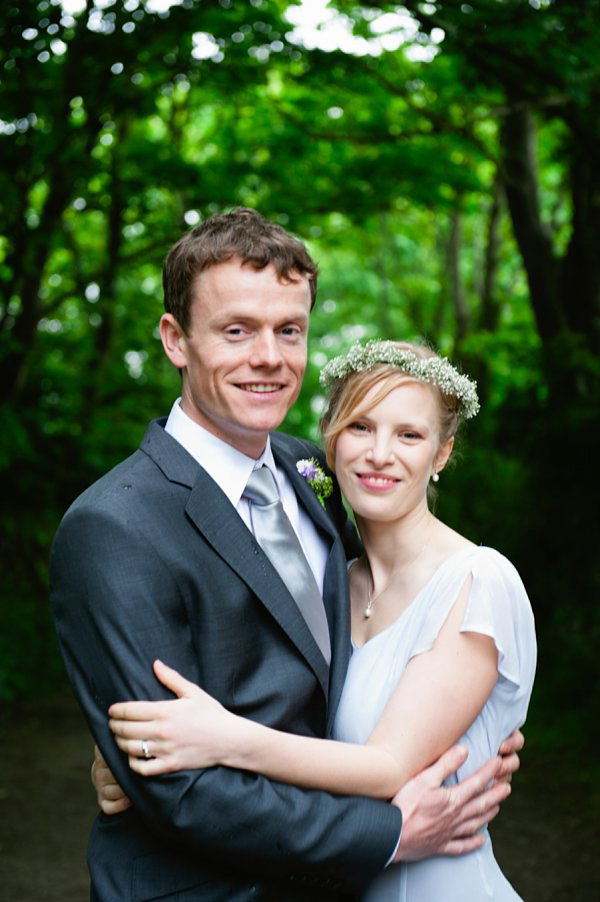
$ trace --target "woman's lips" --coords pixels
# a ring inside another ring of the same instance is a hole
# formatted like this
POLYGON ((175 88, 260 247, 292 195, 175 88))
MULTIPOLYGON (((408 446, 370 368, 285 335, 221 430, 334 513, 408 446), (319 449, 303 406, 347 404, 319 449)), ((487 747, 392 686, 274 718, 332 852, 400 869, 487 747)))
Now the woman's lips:
POLYGON ((400 481, 398 478, 386 475, 375 473, 358 473, 357 476, 361 484, 365 487, 380 491, 388 490, 395 487, 400 481))

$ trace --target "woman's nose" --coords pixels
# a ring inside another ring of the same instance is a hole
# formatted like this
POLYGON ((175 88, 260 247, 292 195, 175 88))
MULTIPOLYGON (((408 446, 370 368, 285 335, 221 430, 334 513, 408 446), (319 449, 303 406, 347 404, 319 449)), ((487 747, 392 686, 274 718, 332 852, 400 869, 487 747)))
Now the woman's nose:
POLYGON ((389 463, 393 462, 393 454, 390 440, 386 436, 374 435, 371 444, 366 453, 367 459, 377 467, 382 467, 389 463))

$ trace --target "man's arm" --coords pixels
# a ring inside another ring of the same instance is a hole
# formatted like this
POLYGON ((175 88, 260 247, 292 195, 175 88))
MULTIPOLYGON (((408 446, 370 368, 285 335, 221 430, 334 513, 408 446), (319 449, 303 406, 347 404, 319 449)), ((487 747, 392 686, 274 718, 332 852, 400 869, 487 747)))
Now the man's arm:
MULTIPOLYGON (((132 535, 119 522, 93 519, 88 515, 69 518, 61 530, 53 554, 52 576, 55 616, 68 670, 98 743, 110 767, 139 812, 146 817, 150 826, 203 853, 266 874, 290 875, 295 872, 351 886, 355 891, 388 862, 397 844, 401 821, 398 811, 383 803, 298 790, 256 776, 220 768, 148 780, 132 774, 109 732, 107 712, 110 704, 124 698, 164 698, 168 694, 152 676, 152 659, 167 650, 169 662, 200 682, 198 655, 170 573, 145 537, 132 535), (244 830, 232 829, 233 824, 244 824, 244 830)), ((447 790, 430 785, 421 819, 428 823, 427 848, 441 849, 463 829, 464 813, 455 805, 451 815, 440 818, 439 804, 431 806, 431 796, 445 801, 447 790)), ((441 760, 438 770, 442 780, 455 771, 455 755, 441 760)), ((503 792, 485 799, 490 809, 482 815, 489 821, 503 792)), ((472 782, 459 799, 468 806, 478 788, 472 782)), ((422 806, 418 800, 414 807, 418 816, 422 806)))
POLYGON ((132 529, 120 519, 75 509, 64 521, 54 546, 51 573, 55 619, 67 669, 96 740, 113 773, 148 825, 172 839, 213 859, 257 873, 276 876, 300 875, 318 885, 360 887, 370 880, 391 854, 400 832, 401 815, 389 805, 356 798, 335 798, 325 793, 309 793, 245 773, 219 768, 147 780, 132 774, 108 729, 108 706, 122 698, 163 698, 168 694, 153 677, 152 662, 159 652, 199 683, 202 649, 196 649, 175 580, 146 536, 132 529))
MULTIPOLYGON (((411 788, 407 788, 406 793, 396 795, 394 803, 405 810, 404 816, 402 848, 398 847, 395 857, 400 862, 405 854, 408 861, 413 854, 415 859, 426 857, 430 841, 420 831, 426 829, 424 807, 431 804, 430 818, 434 825, 456 801, 456 793, 443 791, 435 797, 424 798, 427 792, 441 785, 440 766, 439 761, 416 777, 411 788), (421 811, 416 803, 421 801, 421 811)), ((98 805, 105 814, 111 815, 127 809, 132 804, 115 779, 99 749, 95 746, 91 774, 91 782, 96 792, 98 805)), ((494 778, 494 784, 510 783, 512 776, 520 767, 519 751, 524 747, 524 737, 520 730, 516 730, 500 746, 499 753, 502 762, 494 778)), ((460 816, 465 820, 481 818, 481 824, 487 823, 498 813, 497 806, 511 791, 510 786, 505 795, 496 802, 496 795, 486 801, 481 793, 474 811, 466 806, 460 816)), ((435 837, 435 849, 428 854, 462 854, 466 849, 462 846, 466 835, 464 824, 460 824, 455 836, 446 847, 440 845, 440 837, 435 837)), ((464 761, 462 749, 459 755, 453 748, 447 755, 458 755, 456 760, 449 759, 448 765, 456 770, 464 761)), ((477 779, 484 779, 479 773, 477 779)))
POLYGON ((196 685, 158 661, 153 665, 157 678, 178 697, 166 702, 123 702, 110 707, 110 729, 116 734, 118 747, 129 754, 130 767, 146 776, 219 765, 247 770, 299 787, 321 789, 338 794, 355 793, 373 798, 390 799, 414 776, 459 740, 486 702, 498 678, 496 646, 489 637, 457 630, 462 619, 470 585, 466 582, 432 649, 412 659, 397 684, 375 728, 364 745, 304 736, 265 726, 231 712, 196 685), (140 758, 141 741, 149 743, 152 759, 140 758))

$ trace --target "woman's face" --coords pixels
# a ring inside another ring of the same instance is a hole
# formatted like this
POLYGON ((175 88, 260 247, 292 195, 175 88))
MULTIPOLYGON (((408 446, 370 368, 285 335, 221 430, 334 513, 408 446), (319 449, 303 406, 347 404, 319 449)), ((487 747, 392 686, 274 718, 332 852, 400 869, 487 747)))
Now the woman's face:
POLYGON ((372 400, 380 390, 380 385, 374 385, 356 411, 356 419, 338 435, 336 449, 336 475, 347 501, 358 516, 367 519, 390 521, 401 518, 413 511, 427 505, 426 494, 429 480, 435 469, 442 469, 452 449, 453 438, 440 447, 438 404, 434 390, 424 383, 409 381, 395 388, 384 398, 372 407, 372 400))

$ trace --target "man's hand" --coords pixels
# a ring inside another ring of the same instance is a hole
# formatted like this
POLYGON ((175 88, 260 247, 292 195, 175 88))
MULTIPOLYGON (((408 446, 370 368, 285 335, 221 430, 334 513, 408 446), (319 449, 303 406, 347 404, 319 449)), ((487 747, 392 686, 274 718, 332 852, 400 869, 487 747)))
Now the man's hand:
POLYGON ((506 739, 501 744, 498 753, 501 756, 502 762, 501 768, 495 778, 496 781, 503 781, 510 782, 514 773, 520 768, 520 760, 517 753, 524 747, 525 739, 521 731, 517 729, 506 739))
POLYGON ((100 751, 97 746, 93 746, 95 756, 91 771, 92 784, 96 790, 98 803, 103 812, 110 815, 123 811, 131 806, 131 801, 125 794, 115 779, 100 751))
POLYGON ((503 764, 500 756, 491 759, 472 775, 457 785, 446 787, 441 785, 445 779, 454 773, 466 760, 467 750, 457 745, 444 754, 438 761, 409 781, 392 800, 401 809, 403 816, 402 836, 393 861, 417 860, 435 855, 460 855, 480 847, 485 839, 476 832, 495 817, 499 810, 499 805, 511 792, 510 782, 505 779, 497 780, 503 764))

